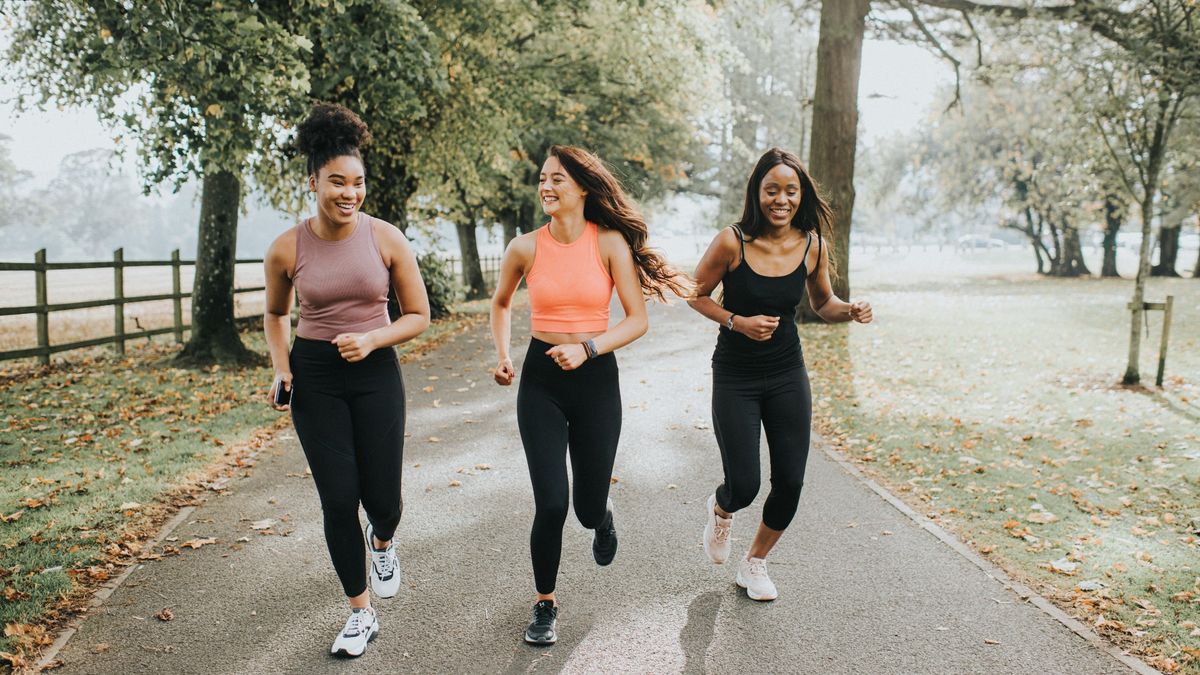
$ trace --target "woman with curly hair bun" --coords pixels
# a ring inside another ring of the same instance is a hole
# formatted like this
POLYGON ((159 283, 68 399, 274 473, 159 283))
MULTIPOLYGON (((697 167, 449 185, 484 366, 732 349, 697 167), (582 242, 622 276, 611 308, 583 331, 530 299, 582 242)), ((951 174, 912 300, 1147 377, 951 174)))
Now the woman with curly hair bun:
POLYGON ((734 513, 751 504, 760 489, 760 436, 765 428, 769 451, 771 487, 755 537, 737 569, 735 581, 755 601, 773 601, 779 593, 767 573, 765 558, 796 514, 809 449, 811 418, 811 393, 793 314, 806 289, 811 306, 824 321, 870 323, 873 313, 868 302, 847 303, 833 294, 830 280, 831 256, 829 243, 831 210, 818 192, 815 183, 794 154, 774 147, 761 157, 748 180, 742 219, 717 235, 696 268, 696 295, 688 302, 698 313, 721 325, 713 360, 712 418, 725 478, 706 502, 702 546, 712 563, 723 564, 730 554, 729 536, 734 513), (723 288, 721 304, 709 297, 719 283, 723 288))
POLYGON ((341 105, 319 104, 299 127, 295 146, 307 158, 308 188, 316 197, 316 213, 275 239, 266 256, 266 305, 264 329, 276 378, 268 396, 275 410, 290 410, 320 498, 327 547, 352 613, 330 649, 335 655, 360 656, 380 626, 369 600, 364 543, 370 551, 370 588, 381 598, 393 597, 399 590, 400 575, 393 537, 402 515, 401 472, 405 423, 405 396, 400 367, 393 346, 414 338, 429 326, 429 303, 414 255, 404 235, 395 226, 359 211, 366 196, 366 178, 360 150, 371 138, 365 122, 341 105), (294 288, 299 299, 300 317, 289 355, 290 312, 294 288), (387 310, 389 288, 394 288, 403 314, 392 323, 387 310), (368 516, 365 534, 359 531, 359 504, 368 516))
POLYGON ((594 531, 593 556, 599 566, 611 564, 618 546, 609 490, 620 431, 622 414, 617 363, 613 352, 642 336, 647 330, 646 296, 687 295, 687 281, 646 245, 647 225, 610 172, 595 155, 574 146, 552 146, 540 174, 538 192, 548 225, 513 239, 504 254, 491 311, 491 326, 498 357, 494 378, 499 385, 510 386, 517 374, 510 356, 511 301, 522 276, 527 284, 532 315, 532 337, 524 360, 517 399, 517 419, 532 484, 535 507, 530 543, 536 595, 532 621, 523 633, 526 642, 543 646, 555 643, 558 608, 555 593, 564 525, 570 500, 581 524, 594 531), (609 327, 609 305, 614 286, 626 317, 609 327), (571 499, 565 460, 570 453, 574 495, 571 499))

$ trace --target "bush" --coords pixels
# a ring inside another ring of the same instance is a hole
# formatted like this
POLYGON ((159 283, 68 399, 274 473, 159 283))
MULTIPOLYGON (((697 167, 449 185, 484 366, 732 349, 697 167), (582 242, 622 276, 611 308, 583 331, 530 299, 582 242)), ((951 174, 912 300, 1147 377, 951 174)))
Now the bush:
POLYGON ((435 320, 451 315, 451 304, 461 298, 461 287, 449 261, 433 252, 428 252, 417 257, 419 269, 424 281, 429 300, 431 317, 435 320))

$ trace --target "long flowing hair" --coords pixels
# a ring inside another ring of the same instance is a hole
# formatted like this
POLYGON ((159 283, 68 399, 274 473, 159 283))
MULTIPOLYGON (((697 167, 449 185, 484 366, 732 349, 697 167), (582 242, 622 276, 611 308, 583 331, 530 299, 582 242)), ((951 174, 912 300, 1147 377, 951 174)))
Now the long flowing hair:
POLYGON ((791 221, 791 227, 806 233, 817 232, 823 242, 831 275, 836 276, 837 272, 831 249, 833 210, 821 195, 814 180, 794 153, 775 147, 765 152, 757 162, 747 182, 743 212, 737 224, 747 237, 754 239, 761 235, 768 226, 767 216, 763 213, 759 195, 762 182, 769 171, 781 164, 787 165, 795 171, 799 179, 802 192, 799 206, 791 221))
POLYGON ((646 246, 648 227, 643 217, 626 194, 619 182, 597 156, 581 148, 563 145, 552 145, 548 154, 557 158, 565 170, 586 193, 584 208, 585 219, 602 227, 618 231, 629 245, 644 295, 666 301, 665 294, 668 291, 680 297, 687 297, 691 292, 691 280, 684 274, 673 268, 659 252, 646 246))

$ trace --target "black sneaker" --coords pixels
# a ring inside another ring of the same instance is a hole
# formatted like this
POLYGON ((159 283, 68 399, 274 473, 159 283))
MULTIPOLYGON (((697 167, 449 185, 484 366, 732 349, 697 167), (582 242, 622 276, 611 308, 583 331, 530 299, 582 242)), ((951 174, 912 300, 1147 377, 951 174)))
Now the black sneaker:
POLYGON ((552 600, 543 600, 536 603, 533 608, 533 620, 527 627, 524 638, 527 643, 538 645, 551 645, 555 643, 557 638, 555 630, 557 612, 557 608, 552 600))
POLYGON ((594 558, 599 566, 608 566, 614 558, 618 545, 618 541, 613 516, 613 505, 610 498, 607 504, 607 514, 605 523, 594 530, 593 552, 594 558))

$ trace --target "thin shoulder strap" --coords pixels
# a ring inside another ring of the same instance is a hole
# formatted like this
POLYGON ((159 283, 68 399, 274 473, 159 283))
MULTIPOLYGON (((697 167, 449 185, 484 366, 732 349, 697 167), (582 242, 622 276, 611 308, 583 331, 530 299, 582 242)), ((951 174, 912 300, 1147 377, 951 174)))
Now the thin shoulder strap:
MULTIPOLYGON (((807 242, 806 247, 802 259, 803 264, 807 270, 807 256, 811 248, 811 243, 812 237, 806 235, 807 242)), ((818 262, 819 265, 819 259, 818 262)))
POLYGON ((734 230, 739 242, 740 250, 740 257, 739 262, 744 260, 744 244, 745 244, 743 232, 737 224, 731 225, 733 230, 734 230))

